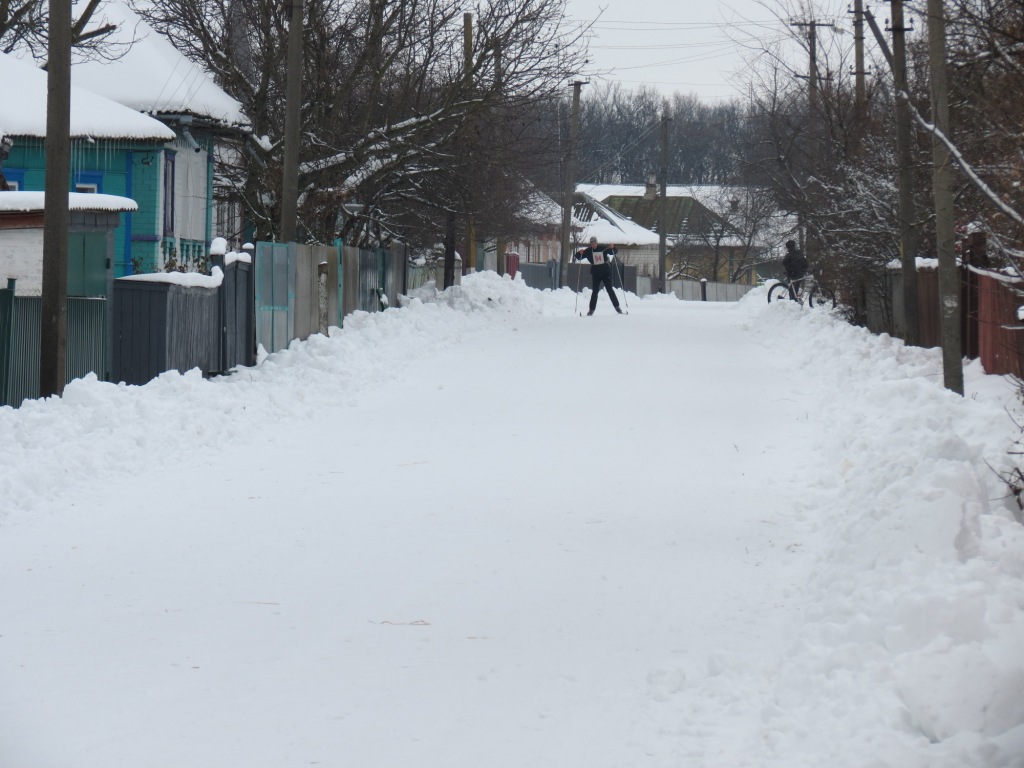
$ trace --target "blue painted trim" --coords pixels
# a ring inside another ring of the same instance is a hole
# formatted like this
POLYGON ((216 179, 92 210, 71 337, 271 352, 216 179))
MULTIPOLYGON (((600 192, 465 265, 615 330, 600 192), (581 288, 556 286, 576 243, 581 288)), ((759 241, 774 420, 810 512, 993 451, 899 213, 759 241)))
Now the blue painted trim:
POLYGON ((162 236, 154 235, 150 235, 141 234, 137 235, 132 235, 132 242, 159 242, 163 240, 162 236))
POLYGON ((80 171, 74 175, 72 186, 72 191, 75 191, 74 187, 79 184, 96 185, 96 193, 103 193, 103 172, 97 171, 80 171))
POLYGON ((26 173, 26 169, 18 168, 4 168, 3 171, 4 175, 8 182, 17 182, 20 191, 24 191, 24 178, 26 173))
MULTIPOLYGON (((126 276, 134 274, 134 264, 132 258, 132 251, 131 247, 132 239, 133 212, 129 211, 124 214, 124 267, 126 276)), ((133 175, 134 155, 134 151, 126 151, 126 172, 125 195, 127 198, 132 199, 133 189, 133 175)))

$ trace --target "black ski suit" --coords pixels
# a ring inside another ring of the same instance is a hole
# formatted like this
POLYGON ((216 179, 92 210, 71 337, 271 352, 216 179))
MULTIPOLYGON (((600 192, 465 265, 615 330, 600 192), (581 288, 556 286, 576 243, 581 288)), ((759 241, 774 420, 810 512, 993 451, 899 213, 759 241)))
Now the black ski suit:
POLYGON ((621 313, 617 296, 614 291, 611 271, 612 267, 611 260, 617 253, 617 249, 610 246, 593 245, 577 253, 577 260, 591 262, 592 294, 590 300, 588 315, 592 315, 595 311, 599 292, 602 285, 606 288, 607 292, 616 311, 621 313))

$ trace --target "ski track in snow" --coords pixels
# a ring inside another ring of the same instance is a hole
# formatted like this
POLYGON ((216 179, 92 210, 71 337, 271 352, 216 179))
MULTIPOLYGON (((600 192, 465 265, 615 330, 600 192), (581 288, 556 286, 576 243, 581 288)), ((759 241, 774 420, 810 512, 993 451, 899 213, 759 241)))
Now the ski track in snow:
POLYGON ((62 397, 0 411, 0 765, 22 768, 286 766, 700 766, 728 768, 1021 768, 1024 754, 1024 537, 995 473, 1009 467, 1015 400, 1010 383, 969 366, 967 399, 941 389, 939 350, 913 349, 795 305, 767 306, 760 288, 736 305, 686 304, 669 297, 630 298, 630 317, 616 317, 603 296, 594 318, 576 318, 572 292, 540 292, 485 272, 442 294, 424 289, 403 308, 348 317, 345 324, 222 379, 169 372, 143 388, 74 381, 62 397))

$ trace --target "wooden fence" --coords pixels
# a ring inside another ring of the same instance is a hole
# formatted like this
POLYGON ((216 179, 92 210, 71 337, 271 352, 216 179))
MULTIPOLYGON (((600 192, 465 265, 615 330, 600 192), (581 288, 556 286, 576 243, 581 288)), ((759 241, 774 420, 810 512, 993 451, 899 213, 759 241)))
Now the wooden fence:
MULTIPOLYGON (((1024 323, 1018 317, 1018 307, 1024 306, 1024 281, 997 272, 976 267, 962 267, 960 271, 961 293, 961 346, 964 357, 980 359, 986 373, 1024 378, 1024 323)), ((867 301, 867 324, 869 329, 903 338, 902 277, 900 270, 889 270, 880 283, 879 288, 867 301)), ((935 268, 920 268, 918 272, 918 317, 920 346, 925 347, 939 347, 942 343, 939 306, 938 273, 935 268)))

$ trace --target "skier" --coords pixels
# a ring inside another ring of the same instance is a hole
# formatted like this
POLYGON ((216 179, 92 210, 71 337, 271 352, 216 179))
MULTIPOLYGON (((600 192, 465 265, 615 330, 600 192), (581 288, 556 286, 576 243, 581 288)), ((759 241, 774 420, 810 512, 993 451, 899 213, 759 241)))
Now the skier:
POLYGON ((618 299, 614 291, 611 273, 611 263, 618 251, 613 244, 603 247, 598 244, 597 238, 592 236, 589 242, 589 247, 578 251, 574 262, 587 261, 591 262, 592 293, 589 306, 588 316, 594 315, 599 292, 602 285, 606 288, 616 312, 623 315, 618 299))

